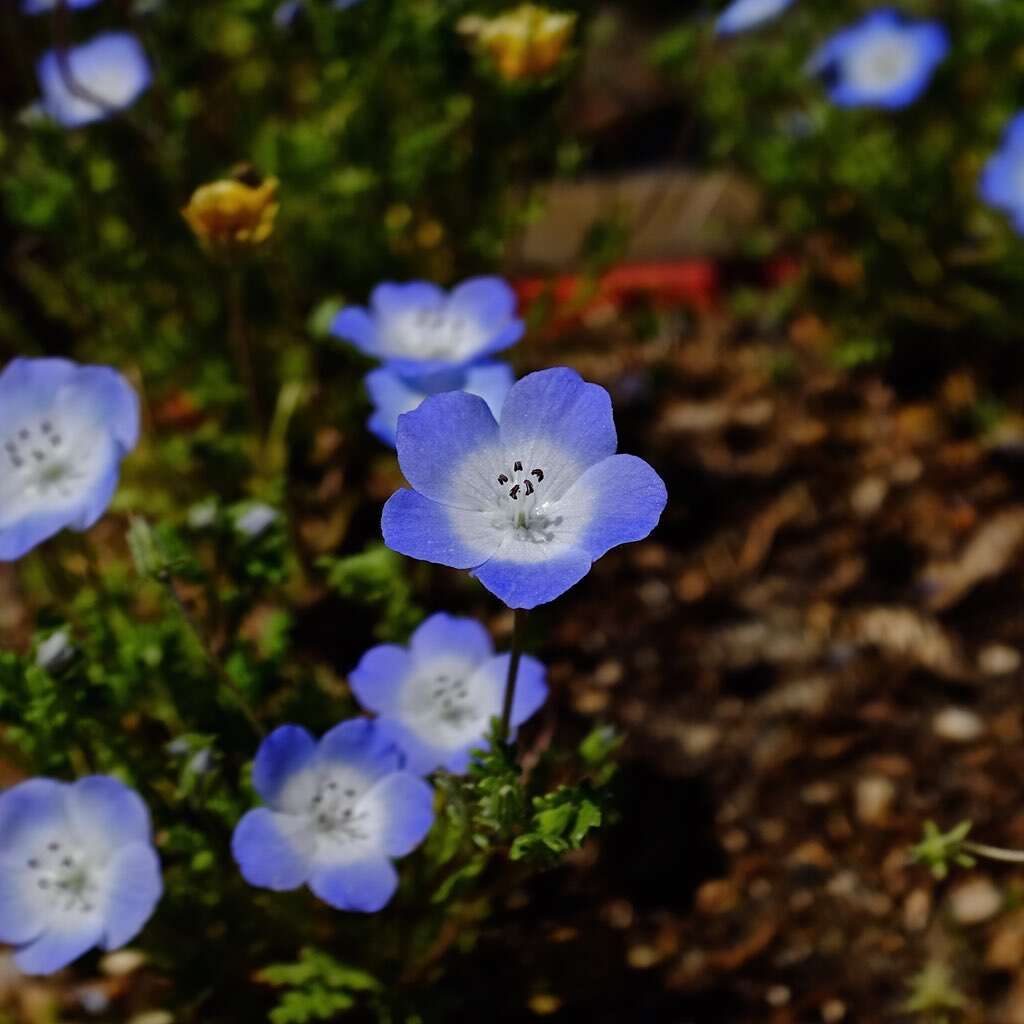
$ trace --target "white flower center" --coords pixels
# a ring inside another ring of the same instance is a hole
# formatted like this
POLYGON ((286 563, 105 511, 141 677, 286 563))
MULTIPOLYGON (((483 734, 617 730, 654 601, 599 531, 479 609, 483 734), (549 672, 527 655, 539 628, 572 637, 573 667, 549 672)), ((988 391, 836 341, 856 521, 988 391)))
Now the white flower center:
POLYGON ((67 914, 71 913, 90 914, 97 912, 101 888, 96 867, 84 853, 63 837, 52 837, 25 862, 29 877, 29 885, 33 888, 35 896, 53 912, 67 914))
POLYGON ((854 83, 864 89, 884 91, 901 84, 913 71, 917 56, 915 47, 897 33, 890 33, 873 40, 851 55, 848 72, 854 83))
POLYGON ((71 497, 75 489, 75 482, 83 477, 76 467, 69 450, 67 436, 52 419, 44 419, 37 424, 24 425, 5 440, 3 450, 8 473, 16 477, 20 484, 19 489, 27 496, 45 499, 52 496, 71 497))
POLYGON ((417 733, 433 744, 443 748, 458 747, 482 735, 489 716, 493 712, 474 677, 477 665, 455 654, 434 659, 429 664, 419 666, 418 673, 403 687, 401 715, 417 733))
POLYGON ((346 766, 339 765, 320 772, 299 820, 305 820, 304 827, 312 833, 316 846, 316 859, 326 862, 357 859, 376 845, 379 828, 379 809, 363 799, 372 784, 360 773, 346 766))
POLYGON ((536 544, 546 543, 554 539, 553 528, 559 524, 550 512, 544 490, 545 472, 542 467, 525 468, 522 460, 513 460, 511 469, 498 475, 497 481, 503 492, 492 524, 495 528, 505 530, 511 529, 515 538, 520 541, 536 544))
POLYGON ((439 307, 439 309, 422 309, 397 317, 387 330, 385 347, 391 355, 417 359, 442 359, 457 362, 471 357, 479 350, 482 340, 479 324, 461 315, 439 307))

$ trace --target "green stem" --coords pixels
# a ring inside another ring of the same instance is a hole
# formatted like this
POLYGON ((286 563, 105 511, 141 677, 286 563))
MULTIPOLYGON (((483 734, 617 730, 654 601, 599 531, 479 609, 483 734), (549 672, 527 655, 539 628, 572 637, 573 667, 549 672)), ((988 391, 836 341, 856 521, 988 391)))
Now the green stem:
POLYGON ((257 436, 262 438, 264 433, 264 421, 252 358, 246 321, 243 288, 243 271, 237 267, 230 267, 228 271, 227 298, 227 307, 229 323, 229 336, 237 368, 247 394, 250 413, 257 436))
POLYGON ((258 737, 263 738, 266 732, 241 689, 225 668, 208 643, 177 589, 173 577, 167 576, 163 581, 167 591, 185 624, 218 677, 231 693, 240 709, 254 730, 258 737))
POLYGON ((504 743, 508 742, 511 729, 511 718, 517 681, 519 666, 521 660, 527 613, 525 609, 516 609, 514 613, 514 622, 512 643, 501 718, 499 730, 499 739, 504 743))
POLYGON ((961 848, 970 853, 993 860, 1014 863, 1024 863, 1024 851, 1011 850, 970 841, 964 841, 961 848))

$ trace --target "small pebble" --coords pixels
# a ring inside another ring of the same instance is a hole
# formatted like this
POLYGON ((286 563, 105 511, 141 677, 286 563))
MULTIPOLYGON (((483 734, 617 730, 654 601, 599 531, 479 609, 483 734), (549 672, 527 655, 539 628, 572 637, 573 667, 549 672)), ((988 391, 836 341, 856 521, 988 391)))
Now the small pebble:
POLYGON ((791 998, 791 991, 787 986, 781 985, 775 985, 768 990, 765 998, 769 1005, 776 1008, 782 1007, 788 1004, 791 998))
POLYGON ((931 912, 932 901, 930 892, 926 889, 921 888, 913 891, 908 895, 904 903, 903 914, 904 927, 909 931, 923 931, 927 926, 931 912))
POLYGON ((826 1024, 838 1024, 845 1019, 846 1015, 847 1009, 844 1003, 837 999, 831 999, 822 1006, 821 1011, 822 1021, 826 1024))
POLYGON ((979 738, 984 731, 984 724, 980 717, 972 711, 954 706, 950 706, 938 712, 933 719, 933 731, 940 738, 949 742, 958 743, 969 743, 979 738))
POLYGON ((993 643, 985 646, 978 653, 978 667, 981 672, 990 675, 1008 675, 1018 670, 1021 664, 1021 654, 1016 648, 1006 645, 993 643))
POLYGON ((856 813, 858 820, 867 825, 877 825, 883 823, 888 817, 896 795, 896 787, 889 778, 877 775, 862 777, 856 784, 855 797, 856 813))
POLYGON ((978 924, 994 917, 1003 906, 1003 895, 986 876, 977 875, 959 884, 949 894, 950 907, 953 917, 959 924, 966 925, 978 924))

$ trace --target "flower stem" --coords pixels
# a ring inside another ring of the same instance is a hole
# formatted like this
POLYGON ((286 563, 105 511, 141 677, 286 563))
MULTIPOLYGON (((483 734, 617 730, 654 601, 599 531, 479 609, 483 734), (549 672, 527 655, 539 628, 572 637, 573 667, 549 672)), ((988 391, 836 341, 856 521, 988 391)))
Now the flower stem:
POLYGON ((229 323, 229 335, 237 369, 247 393, 251 417, 258 436, 262 438, 264 431, 264 422, 249 342, 245 312, 243 288, 243 271, 238 267, 230 267, 228 271, 227 296, 227 308, 229 323))
POLYGON ((965 841, 961 844, 963 850, 988 859, 1013 863, 1024 863, 1024 851, 1012 850, 971 841, 965 841))
POLYGON ((525 609, 516 609, 514 613, 514 624, 511 651, 504 695, 503 707, 499 730, 499 739, 507 744, 511 729, 511 719, 519 667, 522 653, 527 613, 525 609))
POLYGON ((218 677, 231 693, 240 709, 258 736, 262 739, 267 733, 236 681, 232 678, 209 645, 180 594, 174 580, 170 575, 166 575, 162 581, 181 618, 218 677))

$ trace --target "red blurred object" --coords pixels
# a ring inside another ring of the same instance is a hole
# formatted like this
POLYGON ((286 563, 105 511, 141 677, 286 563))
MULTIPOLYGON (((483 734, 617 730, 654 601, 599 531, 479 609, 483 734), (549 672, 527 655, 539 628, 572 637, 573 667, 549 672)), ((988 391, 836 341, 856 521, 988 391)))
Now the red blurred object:
POLYGON ((589 314, 611 307, 616 311, 640 299, 658 306, 685 305, 706 310, 715 304, 719 285, 718 267, 710 261, 688 260, 668 263, 642 263, 621 265, 594 279, 581 274, 544 278, 523 278, 512 283, 526 312, 538 302, 550 302, 552 307, 547 319, 550 326, 561 327, 585 319, 589 314))

